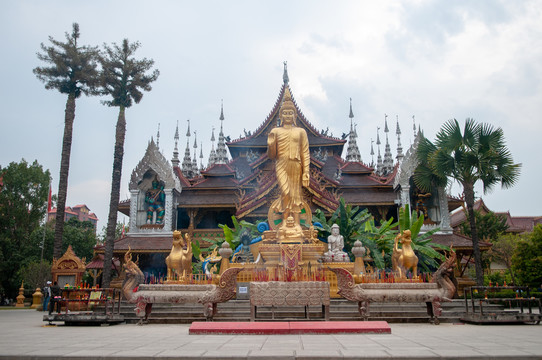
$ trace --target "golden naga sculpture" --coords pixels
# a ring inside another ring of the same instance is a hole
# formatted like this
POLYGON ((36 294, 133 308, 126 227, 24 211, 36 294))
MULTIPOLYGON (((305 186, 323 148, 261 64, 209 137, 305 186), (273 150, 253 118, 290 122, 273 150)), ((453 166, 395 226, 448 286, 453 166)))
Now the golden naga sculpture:
POLYGON ((184 242, 180 231, 177 230, 173 232, 173 239, 171 253, 166 257, 167 273, 167 280, 170 281, 181 280, 188 275, 192 274, 192 246, 190 237, 187 232, 185 235, 184 242), (186 244, 186 250, 183 248, 186 244))
POLYGON ((406 273, 408 269, 412 269, 413 278, 418 279, 417 268, 418 262, 418 258, 415 254, 411 246, 411 230, 405 230, 402 234, 398 234, 395 239, 393 251, 392 256, 392 268, 394 272, 398 272, 400 278, 406 278, 406 273), (400 238, 402 247, 400 248, 397 246, 400 238))
POLYGON ((297 113, 288 87, 286 87, 284 98, 280 111, 281 126, 272 129, 268 136, 268 155, 270 159, 275 160, 275 171, 280 190, 280 197, 270 207, 277 213, 282 213, 282 234, 279 228, 279 241, 288 239, 303 233, 300 224, 300 213, 303 206, 303 195, 302 186, 308 187, 310 180, 309 166, 310 162, 309 144, 307 135, 305 130, 296 126, 297 113), (288 220, 289 216, 293 218, 293 229, 292 222, 288 220))

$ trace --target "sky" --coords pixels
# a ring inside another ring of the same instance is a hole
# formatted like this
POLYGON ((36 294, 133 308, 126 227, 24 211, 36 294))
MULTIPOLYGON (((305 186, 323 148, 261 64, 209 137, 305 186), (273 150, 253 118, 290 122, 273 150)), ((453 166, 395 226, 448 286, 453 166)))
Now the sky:
MULTIPOLYGON (((455 118, 462 124, 467 117, 502 128, 515 162, 522 163, 521 177, 513 188, 502 190, 499 185, 488 195, 478 186, 477 192, 492 211, 509 211, 514 216, 542 216, 539 186, 542 171, 539 149, 542 123, 542 1, 428 1, 235 1, 91 1, 64 0, 38 1, 3 1, 0 16, 0 41, 2 45, 0 101, 0 165, 4 167, 13 162, 36 160, 51 172, 53 193, 57 193, 66 96, 45 88, 31 70, 42 65, 36 55, 42 43, 49 45, 49 36, 63 41, 75 21, 80 25, 80 44, 97 46, 122 42, 124 38, 142 43, 135 56, 153 59, 161 74, 140 102, 126 111, 127 127, 120 199, 129 199, 128 184, 131 173, 143 156, 148 143, 160 131, 159 146, 167 160, 172 158, 175 128, 178 122, 180 135, 179 149, 181 160, 186 146, 187 119, 191 120, 191 130, 197 132, 198 156, 202 148, 207 163, 212 127, 218 131, 221 102, 224 107, 224 133, 235 139, 263 123, 277 101, 282 82, 283 62, 287 61, 290 84, 294 98, 307 119, 318 129, 329 129, 330 134, 340 136, 350 129, 349 108, 351 98, 362 161, 371 163, 370 147, 379 126, 383 143, 384 116, 388 115, 392 153, 396 154, 397 139, 395 133, 397 118, 402 132, 401 141, 405 151, 413 140, 413 118, 431 141, 447 120, 455 118)), ((84 96, 77 100, 70 168, 67 206, 86 204, 99 218, 98 231, 107 223, 113 157, 114 133, 118 110, 101 105, 104 98, 84 96)), ((457 196, 462 190, 456 184, 450 192, 457 196)))

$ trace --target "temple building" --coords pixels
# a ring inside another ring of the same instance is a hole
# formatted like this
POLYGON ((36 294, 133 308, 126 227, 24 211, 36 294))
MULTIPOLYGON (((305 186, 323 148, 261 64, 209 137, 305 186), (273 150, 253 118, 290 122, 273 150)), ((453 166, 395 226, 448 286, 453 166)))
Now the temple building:
MULTIPOLYGON (((430 193, 421 193, 411 180, 417 164, 416 149, 422 134, 413 124, 414 141, 404 155, 400 140, 401 132, 398 118, 396 124, 397 152, 394 160, 389 142, 388 115, 384 116, 384 154, 382 158, 379 127, 376 134, 378 155, 375 165, 373 143, 370 144, 372 158, 370 163, 364 162, 360 153, 351 100, 349 114, 350 130, 340 138, 328 135, 328 131, 318 130, 310 123, 296 103, 285 63, 282 85, 268 115, 260 126, 237 139, 230 140, 223 125, 224 109, 221 105, 218 139, 215 149, 215 128, 211 135, 212 146, 206 167, 203 166, 203 152, 198 153, 196 135, 187 123, 186 147, 183 159, 178 159, 179 125, 175 132, 175 147, 171 161, 167 160, 153 140, 149 141, 145 154, 130 176, 130 199, 121 202, 118 210, 130 217, 129 230, 125 237, 116 241, 113 253, 121 258, 128 248, 140 255, 140 267, 165 272, 164 259, 171 249, 172 232, 177 229, 191 234, 193 241, 223 238, 223 231, 218 224, 232 225, 232 216, 254 223, 270 219, 270 204, 280 195, 273 164, 267 153, 267 140, 269 132, 279 124, 279 110, 286 93, 291 95, 297 111, 296 125, 307 132, 310 155, 310 186, 303 188, 306 205, 314 212, 319 209, 329 216, 338 208, 340 196, 348 204, 368 209, 377 221, 398 217, 398 209, 406 203, 426 216, 425 230, 437 226, 441 229, 434 240, 468 251, 470 240, 452 233, 449 212, 461 205, 461 200, 447 196, 445 189, 437 189, 430 193), (195 139, 191 148, 191 138, 193 134, 195 139)), ((312 219, 301 219, 308 225, 312 219)))

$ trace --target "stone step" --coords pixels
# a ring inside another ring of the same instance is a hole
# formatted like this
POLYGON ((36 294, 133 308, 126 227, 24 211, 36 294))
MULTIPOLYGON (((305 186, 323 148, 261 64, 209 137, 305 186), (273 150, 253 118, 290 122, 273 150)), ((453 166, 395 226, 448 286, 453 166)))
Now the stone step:
MULTIPOLYGON (((413 323, 417 322, 426 323, 429 319, 425 304, 421 303, 371 303, 369 320, 381 320, 393 323, 413 323)), ((194 321, 204 321, 203 306, 199 304, 154 304, 149 323, 190 323, 194 321)), ((218 311, 214 321, 250 321, 250 302, 246 300, 232 300, 225 303, 218 304, 218 311)), ((341 299, 332 299, 330 307, 330 321, 344 321, 361 319, 359 315, 356 303, 341 299)), ((458 322, 465 312, 464 300, 458 299, 451 302, 442 303, 443 312, 440 318, 440 322, 458 322)), ((275 319, 288 320, 304 320, 304 308, 300 306, 294 307, 283 307, 274 309, 275 319)), ((128 323, 134 323, 139 320, 134 311, 134 305, 123 301, 121 308, 121 313, 128 323)), ((258 307, 258 318, 266 320, 272 317, 272 307, 258 307)), ((311 320, 321 320, 321 306, 310 306, 309 311, 311 320)), ((496 304, 490 306, 484 306, 484 311, 498 311, 504 308, 496 304)))

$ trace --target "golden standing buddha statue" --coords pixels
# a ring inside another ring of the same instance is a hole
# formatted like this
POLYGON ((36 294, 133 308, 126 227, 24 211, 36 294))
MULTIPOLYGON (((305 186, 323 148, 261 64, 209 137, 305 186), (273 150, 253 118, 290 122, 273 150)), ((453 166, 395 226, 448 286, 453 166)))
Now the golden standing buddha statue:
POLYGON ((309 170, 310 158, 308 137, 305 130, 296 126, 297 113, 288 86, 285 90, 284 100, 280 110, 280 114, 281 126, 272 129, 268 136, 268 155, 270 159, 275 160, 275 167, 276 175, 280 190, 280 198, 272 204, 273 210, 278 213, 282 213, 282 223, 281 227, 285 227, 289 216, 294 218, 295 227, 301 232, 301 228, 299 224, 299 215, 301 211, 303 200, 302 186, 308 187, 310 179, 309 170))

